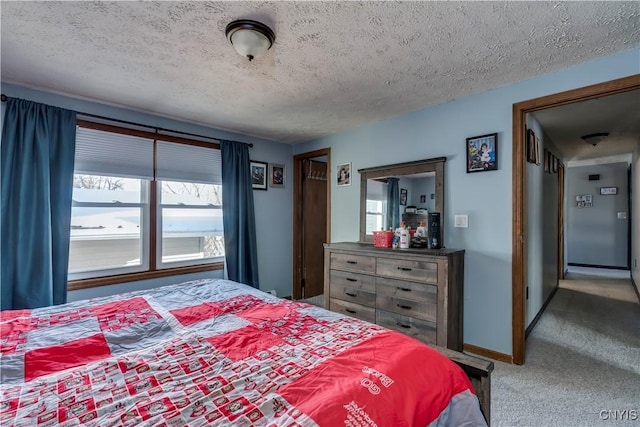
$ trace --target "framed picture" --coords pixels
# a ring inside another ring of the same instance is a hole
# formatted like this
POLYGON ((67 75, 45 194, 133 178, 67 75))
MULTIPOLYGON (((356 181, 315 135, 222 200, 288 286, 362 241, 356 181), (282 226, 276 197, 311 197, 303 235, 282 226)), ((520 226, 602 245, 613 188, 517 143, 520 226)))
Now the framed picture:
POLYGON ((617 193, 618 188, 616 187, 601 187, 600 190, 600 194, 603 195, 616 195, 617 193))
POLYGON ((269 179, 269 183, 270 187, 275 188, 284 188, 285 184, 285 165, 281 164, 271 164, 270 166, 269 179))
POLYGON ((401 189, 400 192, 400 205, 405 206, 407 205, 407 193, 408 195, 407 189, 401 189))
POLYGON ((526 131, 527 139, 526 137, 527 145, 527 161, 530 163, 537 163, 536 158, 537 160, 536 145, 536 137, 534 132, 531 128, 526 131))
POLYGON ((252 185, 253 189, 263 190, 267 190, 267 182, 266 180, 267 176, 268 164, 264 162, 250 160, 250 166, 252 185))
POLYGON ((498 148, 497 133, 496 133, 469 138, 466 139, 467 157, 467 173, 487 171, 498 169, 498 148))
POLYGON ((544 154, 544 169, 546 173, 551 173, 552 169, 551 168, 551 154, 546 148, 543 150, 544 154))
POLYGON ((592 203, 592 195, 576 195, 576 206, 579 208, 590 208, 593 206, 592 203))
POLYGON ((347 163, 344 163, 337 166, 337 186, 347 186, 351 184, 350 176, 351 166, 351 162, 347 163))
POLYGON ((420 203, 425 203, 426 201, 426 195, 420 195, 420 203))

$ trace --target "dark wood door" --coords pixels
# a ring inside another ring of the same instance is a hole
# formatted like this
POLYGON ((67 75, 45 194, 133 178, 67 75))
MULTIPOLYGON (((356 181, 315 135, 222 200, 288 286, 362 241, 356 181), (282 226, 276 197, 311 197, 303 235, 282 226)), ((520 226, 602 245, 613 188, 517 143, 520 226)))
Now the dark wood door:
POLYGON ((324 246, 326 233, 327 211, 327 163, 311 160, 303 160, 302 192, 302 273, 303 299, 323 294, 324 254, 324 246))

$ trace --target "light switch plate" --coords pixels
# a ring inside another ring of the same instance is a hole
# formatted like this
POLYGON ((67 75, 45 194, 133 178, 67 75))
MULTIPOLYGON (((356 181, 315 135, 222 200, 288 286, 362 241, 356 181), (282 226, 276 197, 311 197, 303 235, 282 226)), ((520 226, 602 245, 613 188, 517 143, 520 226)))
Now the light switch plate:
POLYGON ((459 228, 468 228, 468 215, 464 214, 466 215, 454 215, 454 227, 459 228))
POLYGON ((617 218, 620 219, 626 219, 627 217, 627 213, 625 212, 618 212, 617 214, 617 218))

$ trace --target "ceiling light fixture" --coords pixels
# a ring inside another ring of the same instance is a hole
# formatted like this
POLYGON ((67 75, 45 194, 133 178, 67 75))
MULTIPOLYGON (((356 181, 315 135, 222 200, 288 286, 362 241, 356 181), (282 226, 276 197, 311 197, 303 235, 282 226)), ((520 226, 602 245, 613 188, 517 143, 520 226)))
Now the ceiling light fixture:
POLYGON ((265 54, 271 47, 275 40, 275 34, 269 27, 259 22, 251 20, 237 20, 228 24, 225 32, 228 39, 238 53, 251 61, 255 58, 265 54))
POLYGON ((582 136, 581 137, 582 140, 594 146, 594 147, 609 136, 609 132, 602 132, 600 133, 594 133, 582 136))

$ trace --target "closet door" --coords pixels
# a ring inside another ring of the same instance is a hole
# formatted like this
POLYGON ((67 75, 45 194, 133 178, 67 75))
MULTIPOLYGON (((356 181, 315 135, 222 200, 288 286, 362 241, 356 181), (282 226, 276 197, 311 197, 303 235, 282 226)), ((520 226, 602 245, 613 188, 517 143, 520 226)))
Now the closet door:
POLYGON ((327 168, 326 163, 312 160, 304 160, 302 192, 303 213, 302 228, 302 267, 303 299, 323 294, 324 256, 324 248, 327 219, 327 168))

